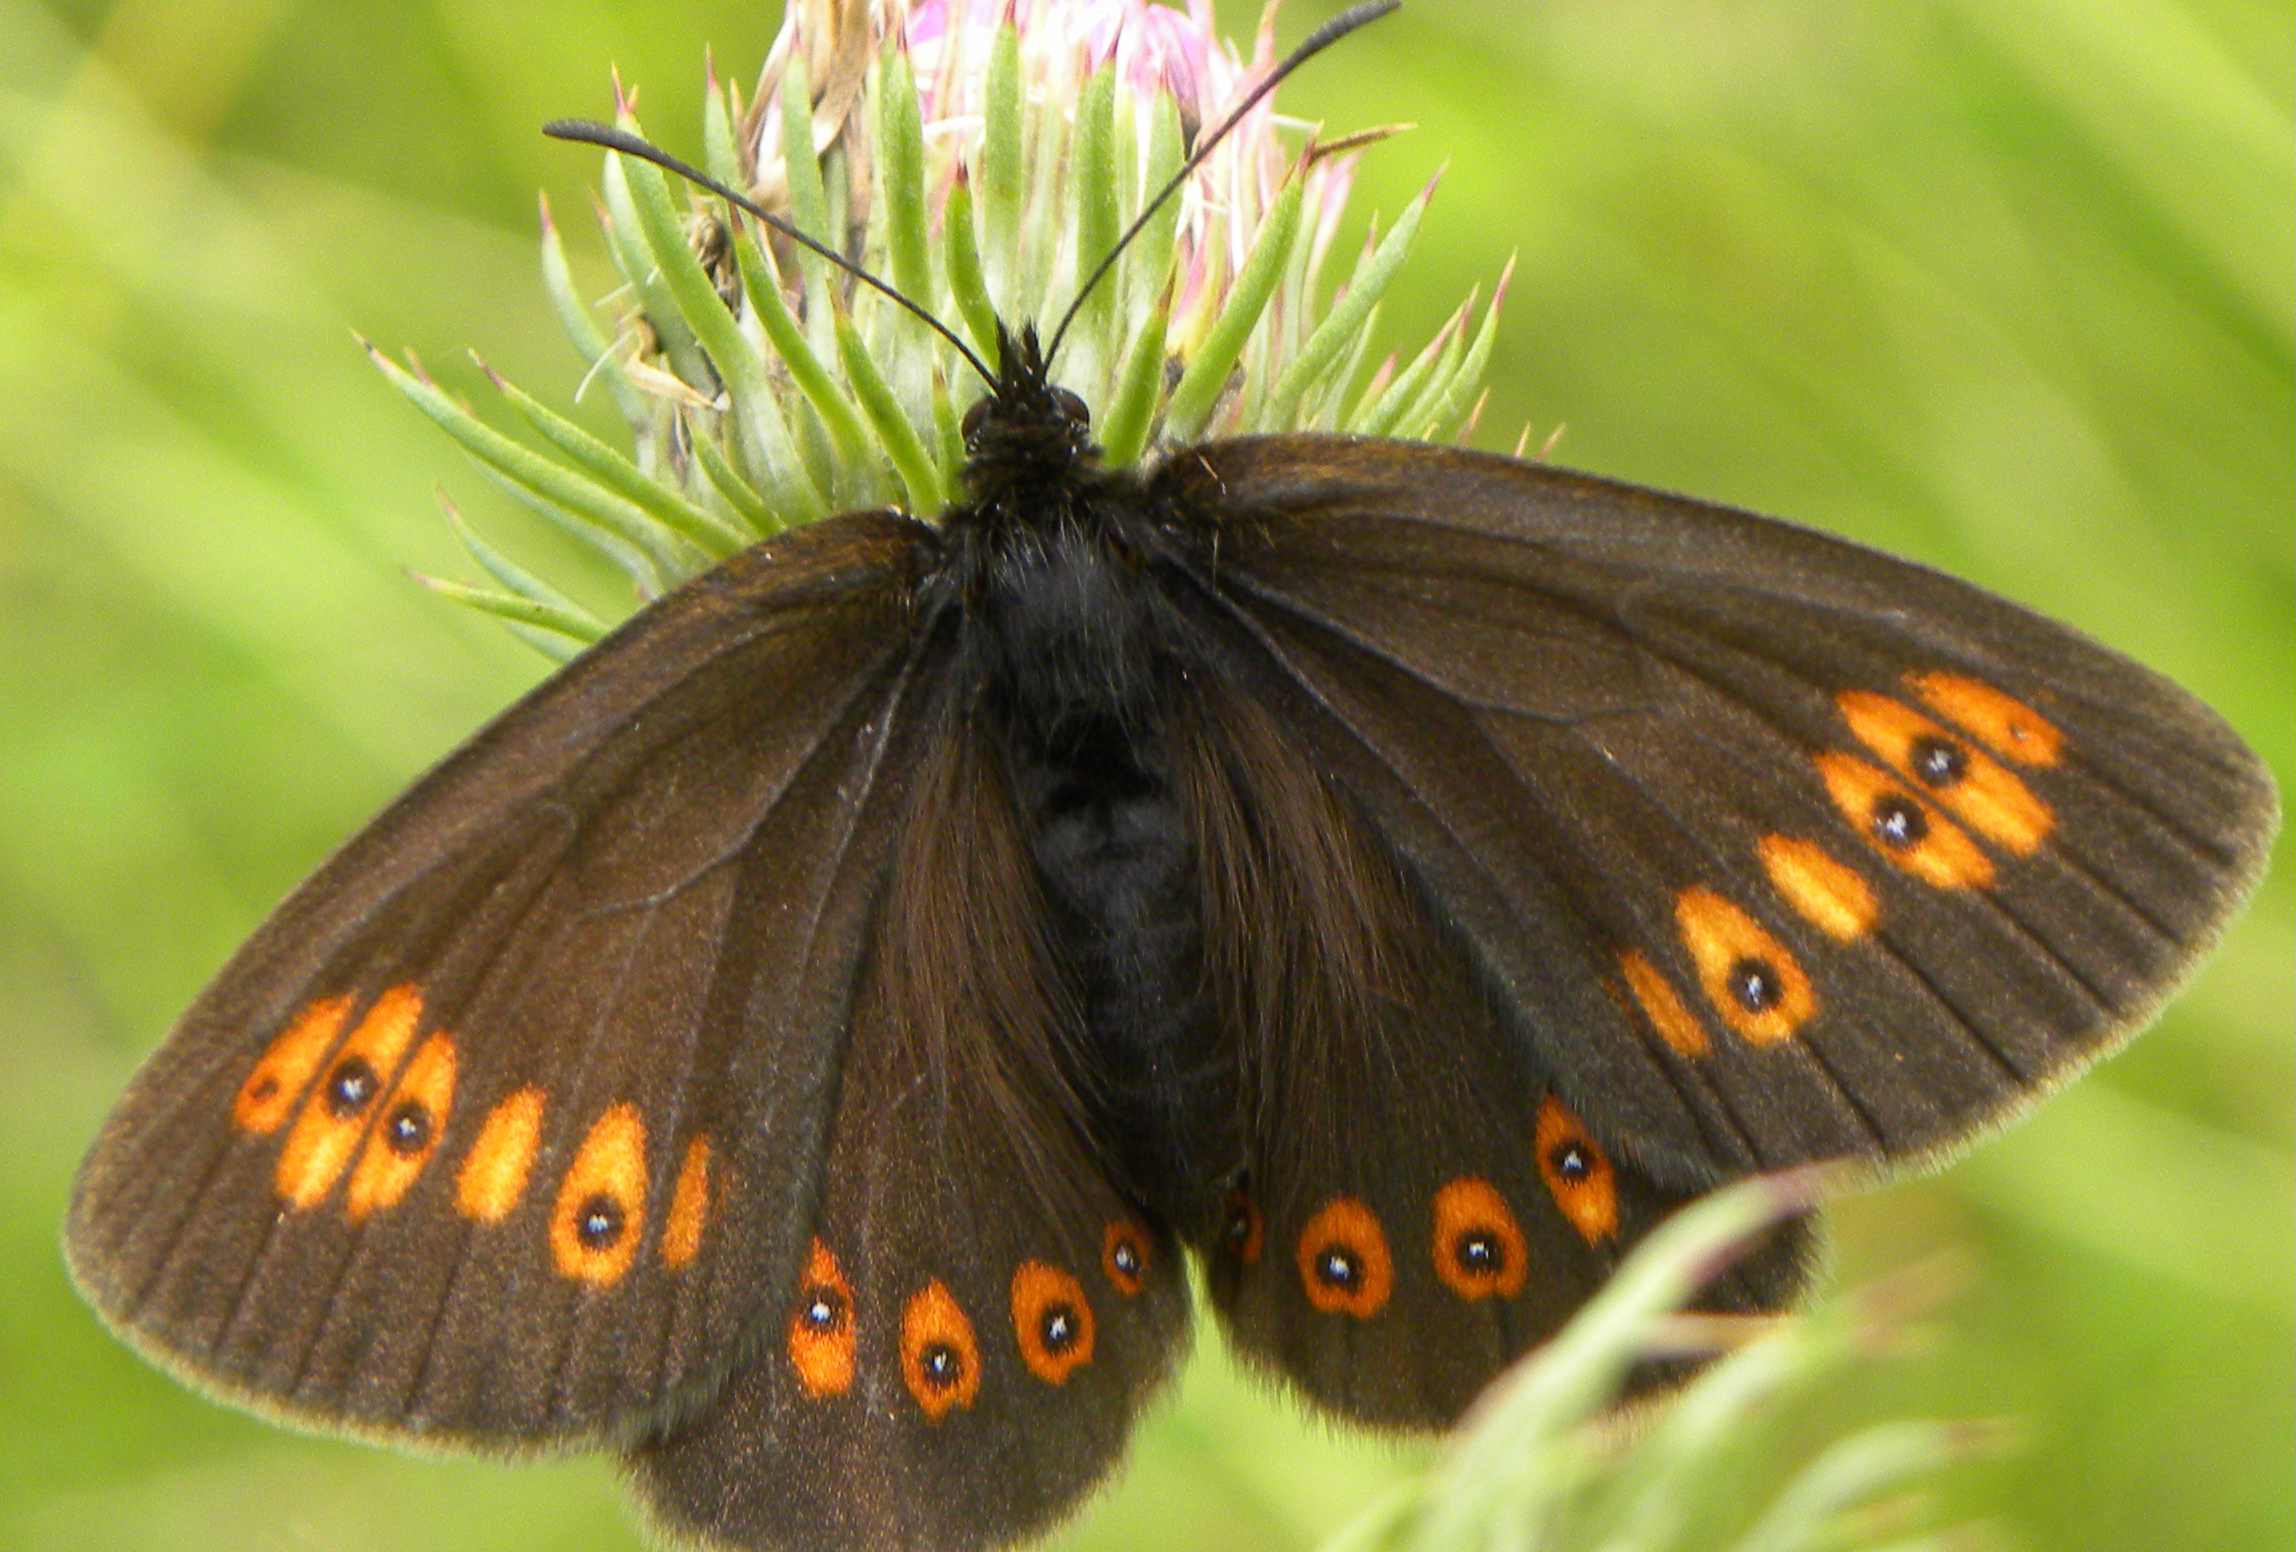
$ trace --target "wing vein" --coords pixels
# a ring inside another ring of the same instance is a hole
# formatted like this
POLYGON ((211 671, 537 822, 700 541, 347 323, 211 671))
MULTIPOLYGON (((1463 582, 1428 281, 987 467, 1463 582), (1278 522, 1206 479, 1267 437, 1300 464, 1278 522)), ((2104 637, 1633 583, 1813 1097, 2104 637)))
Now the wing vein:
MULTIPOLYGON (((1288 657, 1258 620, 1206 579, 1189 572, 1190 580, 1200 593, 1239 624, 1286 677, 1314 699, 1361 751, 1408 790, 1410 784, 1382 746, 1359 729, 1288 657)), ((1707 1110, 1692 1102, 1675 1070, 1649 1046, 1647 1037, 1635 1030, 1635 1048, 1674 1094, 1695 1128, 1712 1142, 1716 1142, 1707 1110)), ((1421 805, 1460 858, 1505 898, 1512 896, 1495 873, 1442 813, 1431 805, 1421 805)), ((1759 1163, 1764 1154, 1725 1103, 1722 1114, 1745 1154, 1759 1163)))
MULTIPOLYGON (((1672 579, 1694 581, 1701 587, 1730 593, 1758 604, 1788 605, 1820 614, 1871 623, 1871 613, 1782 587, 1766 587, 1741 578, 1669 568, 1652 559, 1644 569, 1672 579)), ((2083 761, 2080 768, 2115 797, 2144 815, 2166 836, 2220 870, 2238 868, 2239 854, 2187 827, 2173 815, 2094 764, 2083 761)), ((1457 522, 1424 512, 1385 510, 1377 514, 1381 519, 1522 549, 1540 557, 1576 559, 1567 549, 1523 535, 1457 522)), ((2091 713, 2116 718, 2123 708, 2086 694, 2057 687, 2059 693, 2091 713)), ((1831 548, 1856 549, 1846 541, 1789 524, 1773 524, 1779 528, 1831 548)), ((1567 595, 1533 588, 1539 598, 1587 613, 1583 604, 1567 595)), ((1900 562, 1921 575, 1950 583, 1955 579, 1910 562, 1900 562)), ((1228 575, 1242 575, 1262 589, 1268 586, 1232 564, 1228 575)), ((1986 596, 1980 590, 1970 587, 1973 596, 1986 596)), ((2021 606, 1995 600, 2008 609, 2021 606)))

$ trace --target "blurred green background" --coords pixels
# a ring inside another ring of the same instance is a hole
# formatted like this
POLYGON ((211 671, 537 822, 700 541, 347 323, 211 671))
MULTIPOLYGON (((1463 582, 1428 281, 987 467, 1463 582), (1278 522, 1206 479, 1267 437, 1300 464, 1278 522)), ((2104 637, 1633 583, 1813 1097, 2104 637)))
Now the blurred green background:
MULTIPOLYGON (((608 65, 640 84, 655 134, 696 145, 704 43, 746 81, 774 33, 779 7, 715 1, 362 5, 292 0, 0 0, 0 1095, 0 1546, 11 1548, 636 1546, 608 1464, 434 1463, 289 1434, 197 1400, 111 1342, 68 1291, 55 1243, 69 1173, 120 1083, 225 955, 328 848, 543 669, 500 629, 420 595, 401 565, 465 575, 431 499, 442 479, 481 518, 504 513, 459 454, 376 379, 349 332, 407 345, 467 389, 466 343, 560 403, 577 377, 535 280, 534 189, 549 189, 595 291, 607 286, 584 192, 596 161, 539 139, 542 118, 605 109, 608 65)), ((1287 87, 1287 107, 1343 128, 1409 118, 1422 128, 1371 156, 1357 208, 1395 210, 1439 161, 1450 165, 1390 329, 1410 342, 1520 249, 1483 442, 1567 421, 1560 461, 1801 518, 1978 579, 2157 665, 2217 704, 2289 780, 2292 748, 2292 361, 2291 16, 2271 0, 1421 0, 1287 87)), ((2043 1548, 2285 1548, 2296 1535, 2296 1189, 2292 1189, 2291 892, 2284 870, 2153 1034, 1954 1170, 1846 1205, 1836 1218, 1844 1284, 1950 1246, 1975 1267, 1941 1349, 1820 1399, 1788 1438, 1896 1412, 2022 1418, 2027 1448, 1955 1479, 1956 1506, 2043 1548)), ((1073 1548, 1308 1546, 1414 1463, 1414 1454, 1339 1437, 1241 1381, 1207 1335, 1177 1397, 1143 1429, 1127 1476, 1066 1537, 1073 1548)), ((1299 0, 1282 17, 1286 43, 1336 6, 1299 0)))

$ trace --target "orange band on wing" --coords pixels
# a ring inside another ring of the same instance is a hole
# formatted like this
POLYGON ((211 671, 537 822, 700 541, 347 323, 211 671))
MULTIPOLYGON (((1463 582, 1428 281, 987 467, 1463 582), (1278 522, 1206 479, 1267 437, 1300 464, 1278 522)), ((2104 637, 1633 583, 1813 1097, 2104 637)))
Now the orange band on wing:
POLYGON ((1836 751, 1816 755, 1815 766, 1835 806, 1866 843, 1892 863, 1934 888, 1951 889, 1990 887, 1995 877, 1992 861, 1964 831, 1891 774, 1863 760, 1836 751))
POLYGON ((674 1187, 664 1230, 662 1252, 665 1263, 673 1268, 683 1268, 697 1259, 709 1206, 711 1149, 707 1137, 699 1134, 690 1141, 674 1187))
POLYGON ((971 1407, 980 1386, 980 1357, 972 1325, 946 1286, 937 1279, 909 1299, 903 1313, 901 1343, 903 1374, 908 1390, 931 1422, 939 1422, 951 1409, 971 1407))
POLYGON ((816 1400, 844 1394, 853 1384, 856 1364, 856 1315, 853 1292, 835 1256, 818 1237, 814 1241, 787 1331, 787 1352, 802 1388, 816 1400))
POLYGON ((1377 1216, 1358 1197, 1344 1196, 1331 1199, 1311 1217, 1298 1238, 1297 1261, 1303 1289, 1311 1305, 1320 1311, 1367 1319, 1379 1314, 1392 1293, 1394 1278, 1392 1258, 1377 1216))
POLYGON ((307 1097, 279 1157, 274 1179, 278 1195, 291 1207, 306 1210, 326 1197, 347 1169, 418 1028, 424 999, 412 984, 390 988, 376 1000, 307 1097))
POLYGON ((1879 917, 1879 900, 1865 880, 1814 842, 1778 834, 1765 835, 1758 845, 1758 855, 1778 895, 1808 922, 1840 943, 1853 941, 1870 931, 1879 917))
POLYGON ((2028 856, 2036 852, 2055 826, 2054 811, 2005 766, 1927 717, 1888 696, 1850 690, 1836 697, 1840 712, 1860 741, 1928 796, 1981 835, 2015 855, 2028 856))
POLYGON ((450 1114, 456 1074, 456 1054, 453 1039, 441 1031, 426 1039, 392 1089, 382 1109, 380 1122, 370 1134, 348 1185, 346 1211, 354 1222, 374 1211, 396 1205, 414 1183, 437 1150, 450 1114))
POLYGON ((243 1084, 234 1103, 233 1121, 241 1130, 269 1135, 285 1122, 333 1042, 353 1003, 348 995, 316 1000, 307 1005, 273 1042, 243 1084))
POLYGON ((2065 738, 2061 731, 2020 701, 1977 679, 1945 672, 1933 671, 1909 674, 1905 682, 1926 705, 1984 742, 1997 756, 2020 765, 2046 767, 2058 764, 2065 738))
POLYGON ((1127 1297, 1136 1296, 1144 1289, 1151 1256, 1149 1235, 1138 1225, 1125 1219, 1108 1223, 1104 1232, 1102 1265, 1106 1277, 1127 1297))
POLYGON ((612 1106, 594 1122, 561 1182, 548 1231, 554 1260, 562 1275, 602 1287, 611 1286, 625 1274, 635 1256, 645 1222, 647 1180, 644 1124, 636 1106, 626 1102, 612 1106))
POLYGON ((1028 1370, 1049 1384, 1061 1385, 1073 1370, 1092 1361, 1095 1338, 1094 1315, 1081 1284, 1074 1276, 1054 1266, 1031 1260, 1016 1267, 1011 1286, 1011 1308, 1017 1342, 1028 1370))
POLYGON ((1685 1057, 1696 1058, 1709 1054, 1710 1046, 1706 1028, 1688 1008, 1660 970, 1639 950, 1627 949, 1619 954, 1622 976, 1646 1018, 1671 1048, 1685 1057))
POLYGON ((540 1088, 529 1086, 517 1091, 490 1110, 457 1175, 456 1208, 462 1215, 484 1223, 498 1223, 509 1214, 524 1195, 539 1142, 546 1097, 540 1088))
POLYGON ((1440 1281, 1463 1299, 1517 1296, 1525 1286, 1528 1272, 1527 1244, 1517 1221, 1500 1192, 1489 1181, 1473 1177, 1456 1179, 1439 1188, 1434 1199, 1433 1259, 1440 1281))
POLYGON ((1791 953, 1738 905, 1712 890, 1694 886, 1680 891, 1676 901, 1676 922, 1710 1004, 1731 1028, 1751 1043, 1768 1045, 1787 1040, 1817 1011, 1817 1000, 1809 979, 1791 953))
POLYGON ((1535 1145, 1543 1178, 1560 1212, 1590 1245, 1617 1234, 1619 1220, 1616 1175, 1609 1159, 1576 1116, 1552 1094, 1543 1101, 1536 1123, 1535 1145))

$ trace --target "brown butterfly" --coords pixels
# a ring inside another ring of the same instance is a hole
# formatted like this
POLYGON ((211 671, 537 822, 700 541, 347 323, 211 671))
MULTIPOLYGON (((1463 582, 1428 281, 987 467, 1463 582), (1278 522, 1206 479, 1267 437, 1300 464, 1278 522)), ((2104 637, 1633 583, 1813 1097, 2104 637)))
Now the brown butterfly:
MULTIPOLYGON (((1292 435, 1187 446, 1142 472, 1097 465, 1087 416, 1028 329, 1002 339, 991 391, 968 419, 964 500, 934 518, 855 512, 759 545, 660 600, 469 740, 300 887, 222 971, 131 1085, 80 1173, 67 1234, 74 1272, 109 1322, 180 1373, 260 1410, 385 1438, 496 1449, 595 1445, 624 1453, 640 1496, 677 1533, 746 1548, 974 1547, 1041 1528, 1101 1480, 1186 1341, 1190 1256, 1235 1347, 1341 1419, 1440 1428, 1502 1367, 1555 1331, 1666 1213, 1725 1181, 1810 1160, 1929 1161, 1998 1123, 2130 1037, 2254 885, 2277 808, 2260 762, 2204 705, 2113 652, 1961 582, 1772 520, 1511 459, 1407 442, 1292 435)), ((1712 1309, 1775 1311, 1804 1286, 1807 1230, 1793 1225, 1708 1291, 1712 1309)))

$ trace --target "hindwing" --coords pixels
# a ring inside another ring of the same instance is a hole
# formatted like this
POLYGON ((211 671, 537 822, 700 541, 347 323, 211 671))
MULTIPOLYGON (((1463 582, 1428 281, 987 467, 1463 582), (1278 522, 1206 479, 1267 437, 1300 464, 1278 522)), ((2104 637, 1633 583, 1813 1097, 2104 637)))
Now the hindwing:
MULTIPOLYGON (((1451 1424, 1503 1367, 1555 1333, 1601 1287, 1637 1241, 1693 1193, 1653 1178, 1632 1135, 1600 1132, 1581 1117, 1578 1081, 1512 1034, 1501 994, 1347 791, 1263 708, 1272 676, 1240 649, 1203 681, 1201 715, 1186 732, 1212 983, 1237 1046, 1246 1106, 1247 1163, 1218 1234, 1201 1245, 1214 1307, 1244 1356, 1289 1378, 1318 1404, 1361 1423, 1431 1429, 1451 1424)), ((1699 1295, 1699 1308, 1728 1313, 1776 1312, 1797 1298, 1810 1272, 1809 1232, 1799 1222, 1781 1228, 1699 1295)), ((1629 1380, 1635 1391, 1674 1378, 1679 1366, 1647 1365, 1629 1380)))
POLYGON ((1043 895, 1000 760, 953 700, 907 753, 915 772, 891 885, 872 929, 805 1265, 777 1289, 768 1337, 711 1406, 632 1454, 636 1486, 675 1533, 744 1548, 946 1551, 1008 1544, 1068 1510, 1115 1467, 1139 1409, 1179 1356, 1189 1302, 1180 1245, 1109 1183, 1102 1141, 1092 1136, 1076 1000, 1047 938, 1043 895))

